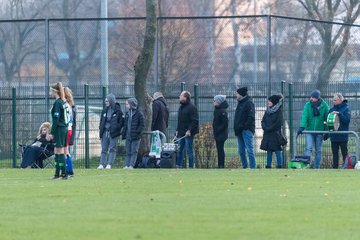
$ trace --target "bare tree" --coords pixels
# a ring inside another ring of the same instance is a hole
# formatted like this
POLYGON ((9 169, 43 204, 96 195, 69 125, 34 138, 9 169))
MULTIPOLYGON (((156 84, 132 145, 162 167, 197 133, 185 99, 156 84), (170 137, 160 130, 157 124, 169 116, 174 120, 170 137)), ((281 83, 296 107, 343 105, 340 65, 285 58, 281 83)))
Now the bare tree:
MULTIPOLYGON (((150 106, 151 100, 147 91, 147 82, 149 70, 151 66, 153 58, 156 36, 156 0, 146 0, 146 26, 144 38, 143 47, 137 59, 134 67, 135 75, 135 97, 137 98, 139 105, 139 109, 144 113, 145 121, 145 130, 149 129, 151 125, 152 114, 150 106)), ((142 139, 142 143, 139 151, 139 155, 143 155, 144 153, 148 152, 149 148, 149 142, 148 137, 144 136, 142 139)))
POLYGON ((184 19, 185 20, 159 20, 159 62, 159 69, 160 89, 165 93, 172 89, 166 88, 167 84, 176 84, 180 82, 186 81, 192 78, 191 80, 195 80, 199 78, 201 65, 200 67, 199 64, 205 57, 205 48, 201 46, 201 50, 198 50, 195 42, 187 36, 197 36, 197 30, 195 22, 184 19))
MULTIPOLYGON (((232 18, 231 20, 233 33, 234 45, 234 57, 235 59, 232 71, 230 75, 229 82, 234 82, 236 86, 240 84, 241 59, 242 57, 241 50, 241 46, 239 43, 239 32, 241 24, 241 19, 232 18)), ((238 9, 240 4, 240 0, 231 0, 230 4, 231 14, 233 16, 238 16, 238 9)), ((247 0, 246 3, 244 0, 245 5, 243 11, 241 15, 245 15, 248 11, 250 6, 250 1, 247 0)), ((228 87, 230 90, 230 83, 228 87)), ((257 45, 253 47, 257 48, 257 45)), ((252 23, 255 24, 257 23, 252 23)), ((256 34, 255 32, 254 35, 256 34)), ((258 63, 253 63, 256 64, 258 63)))
MULTIPOLYGON (((50 48, 52 52, 50 58, 53 64, 64 73, 68 80, 68 86, 74 86, 79 85, 83 77, 85 69, 93 64, 95 54, 99 48, 99 31, 100 21, 66 20, 54 22, 57 24, 57 31, 50 34, 50 48), (58 39, 64 39, 61 41, 58 39)), ((63 18, 76 18, 80 11, 83 11, 83 4, 89 4, 89 1, 79 0, 62 0, 59 8, 63 18)), ((99 2, 92 2, 92 6, 99 11, 100 7, 99 2)), ((53 12, 52 14, 56 15, 60 13, 53 12)), ((92 73, 99 73, 97 71, 92 73)))
POLYGON ((318 69, 317 83, 316 88, 321 89, 328 84, 332 71, 345 50, 350 38, 350 30, 351 26, 358 17, 360 13, 360 2, 357 0, 341 1, 343 0, 328 0, 324 1, 318 0, 297 0, 306 10, 310 18, 316 20, 333 22, 337 20, 337 18, 341 18, 344 24, 338 25, 330 23, 314 22, 315 27, 319 33, 323 43, 322 48, 322 58, 321 63, 318 69))
MULTIPOLYGON (((12 82, 15 75, 21 76, 21 68, 26 59, 37 54, 39 55, 43 54, 44 45, 43 38, 38 36, 43 34, 43 24, 38 21, 11 21, 7 22, 2 22, 0 26, 0 60, 3 70, 4 78, 6 83, 9 84, 12 82)), ((24 18, 29 18, 34 19, 38 18, 43 11, 51 1, 47 1, 45 4, 34 8, 31 4, 26 4, 26 1, 20 0, 9 0, 1 3, 1 8, 4 12, 4 16, 11 20, 18 20, 24 18)))

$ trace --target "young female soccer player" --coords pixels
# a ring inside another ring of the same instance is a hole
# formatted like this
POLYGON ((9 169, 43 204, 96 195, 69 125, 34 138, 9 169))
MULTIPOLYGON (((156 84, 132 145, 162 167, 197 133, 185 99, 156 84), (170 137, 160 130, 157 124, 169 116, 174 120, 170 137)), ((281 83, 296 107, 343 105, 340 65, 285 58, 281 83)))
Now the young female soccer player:
POLYGON ((54 139, 55 145, 54 151, 55 155, 55 164, 56 168, 54 177, 51 179, 67 179, 65 160, 66 160, 65 155, 65 149, 66 141, 68 130, 69 114, 69 110, 65 103, 65 98, 64 89, 62 84, 63 83, 59 82, 51 86, 51 95, 56 99, 51 110, 52 122, 51 134, 52 134, 54 139))

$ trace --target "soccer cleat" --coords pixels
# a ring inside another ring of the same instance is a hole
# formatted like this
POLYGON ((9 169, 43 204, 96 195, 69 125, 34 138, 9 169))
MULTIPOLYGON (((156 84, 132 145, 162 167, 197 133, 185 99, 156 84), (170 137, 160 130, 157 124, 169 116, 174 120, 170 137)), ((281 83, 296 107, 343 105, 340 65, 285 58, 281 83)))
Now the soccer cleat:
POLYGON ((62 178, 60 176, 56 176, 56 175, 52 177, 51 180, 60 180, 62 178))
POLYGON ((68 176, 66 175, 61 175, 60 179, 61 178, 63 180, 67 180, 68 178, 68 176))

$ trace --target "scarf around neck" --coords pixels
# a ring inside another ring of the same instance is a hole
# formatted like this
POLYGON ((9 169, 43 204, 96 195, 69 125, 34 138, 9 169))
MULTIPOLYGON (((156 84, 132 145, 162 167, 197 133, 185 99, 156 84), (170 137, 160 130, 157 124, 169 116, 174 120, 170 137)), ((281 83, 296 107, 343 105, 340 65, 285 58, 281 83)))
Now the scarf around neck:
POLYGON ((266 112, 266 113, 271 114, 277 112, 282 105, 282 103, 280 100, 278 103, 270 108, 271 107, 267 107, 266 112))
POLYGON ((320 97, 319 100, 316 102, 311 102, 311 106, 313 111, 313 115, 315 116, 319 116, 320 115, 320 111, 319 110, 322 103, 322 99, 320 97))

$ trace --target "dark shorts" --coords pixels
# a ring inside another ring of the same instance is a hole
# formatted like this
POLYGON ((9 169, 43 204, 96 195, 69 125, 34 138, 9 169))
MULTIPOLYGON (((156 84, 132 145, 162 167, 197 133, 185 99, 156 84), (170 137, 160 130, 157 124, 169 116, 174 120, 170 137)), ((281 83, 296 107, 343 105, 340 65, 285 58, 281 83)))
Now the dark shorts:
POLYGON ((66 146, 67 133, 68 133, 67 127, 58 127, 54 135, 54 140, 56 149, 57 148, 61 148, 66 146))

